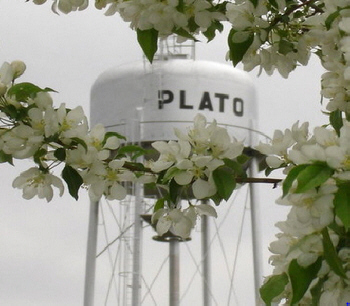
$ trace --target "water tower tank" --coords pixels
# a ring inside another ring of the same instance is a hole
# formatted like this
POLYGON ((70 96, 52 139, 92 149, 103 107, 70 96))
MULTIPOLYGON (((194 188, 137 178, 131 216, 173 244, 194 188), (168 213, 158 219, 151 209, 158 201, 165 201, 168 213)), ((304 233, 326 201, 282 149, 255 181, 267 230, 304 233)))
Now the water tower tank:
POLYGON ((193 119, 198 112, 206 116, 209 123, 215 118, 219 125, 226 126, 231 134, 240 140, 245 139, 248 146, 252 135, 250 131, 257 119, 257 115, 253 83, 246 73, 228 65, 205 61, 175 58, 166 60, 156 60, 152 65, 144 61, 119 66, 108 70, 101 74, 93 85, 91 93, 91 125, 102 123, 109 131, 116 131, 124 135, 131 141, 138 141, 145 142, 174 139, 174 127, 182 129, 192 125, 193 119))

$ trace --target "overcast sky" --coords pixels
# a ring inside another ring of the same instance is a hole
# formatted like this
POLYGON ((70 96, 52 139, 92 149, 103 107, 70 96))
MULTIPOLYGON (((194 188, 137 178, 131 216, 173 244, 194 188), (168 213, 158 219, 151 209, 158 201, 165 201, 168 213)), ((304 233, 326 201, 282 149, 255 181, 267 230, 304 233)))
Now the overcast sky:
MULTIPOLYGON (((19 162, 15 168, 8 165, 1 165, 2 195, 0 202, 0 305, 10 306, 26 305, 82 305, 88 212, 88 197, 82 192, 78 202, 67 196, 49 203, 39 200, 26 201, 21 199, 21 192, 11 188, 12 180, 30 164, 19 162)), ((141 60, 143 55, 137 43, 135 33, 117 16, 105 17, 102 12, 92 8, 86 11, 67 15, 55 15, 50 10, 50 5, 36 6, 23 0, 0 0, 0 61, 24 60, 27 65, 27 71, 21 80, 32 82, 42 87, 50 87, 58 91, 54 96, 56 106, 63 102, 72 108, 82 104, 88 116, 90 88, 100 73, 113 66, 141 60)), ((312 126, 326 123, 326 118, 320 112, 319 80, 322 70, 315 59, 308 68, 301 67, 286 80, 277 75, 270 77, 263 75, 257 79, 257 70, 250 73, 256 87, 259 118, 259 130, 270 136, 275 129, 285 129, 297 121, 310 121, 312 126)), ((267 245, 272 240, 276 230, 273 225, 284 214, 284 210, 272 203, 279 195, 278 190, 271 190, 270 186, 258 186, 261 213, 264 274, 269 273, 267 245)), ((199 43, 196 50, 197 59, 215 61, 225 63, 225 55, 227 51, 225 34, 209 44, 199 43)), ((249 251, 250 245, 248 232, 244 237, 242 248, 246 251, 243 255, 247 260, 240 265, 241 270, 247 269, 246 283, 252 283, 251 267, 249 251)), ((236 289, 237 300, 234 304, 248 305, 253 299, 251 290, 236 289)), ((148 243, 145 247, 145 255, 154 253, 155 246, 148 243)), ((200 292, 196 292, 183 305, 188 305, 199 298, 200 292)), ((213 259, 213 270, 220 270, 221 261, 213 259)), ((245 286, 243 271, 237 285, 245 286)), ((102 305, 102 293, 98 293, 97 306, 102 305)), ((158 286, 158 292, 167 292, 167 288, 158 286)), ((226 280, 220 279, 212 280, 216 284, 226 280)), ((226 235, 226 245, 230 244, 230 237, 226 235)), ((151 299, 144 305, 153 305, 151 299)), ((238 222, 233 216, 230 223, 238 222)), ((162 254, 167 252, 163 245, 162 254)))

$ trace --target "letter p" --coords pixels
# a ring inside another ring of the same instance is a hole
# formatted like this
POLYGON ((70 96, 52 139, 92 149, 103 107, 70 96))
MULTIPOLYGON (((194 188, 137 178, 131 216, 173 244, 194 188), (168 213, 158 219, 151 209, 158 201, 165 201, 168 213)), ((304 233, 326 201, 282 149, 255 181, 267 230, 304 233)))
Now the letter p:
POLYGON ((164 105, 172 102, 174 98, 174 95, 172 91, 168 90, 159 90, 158 93, 158 109, 163 109, 164 105))

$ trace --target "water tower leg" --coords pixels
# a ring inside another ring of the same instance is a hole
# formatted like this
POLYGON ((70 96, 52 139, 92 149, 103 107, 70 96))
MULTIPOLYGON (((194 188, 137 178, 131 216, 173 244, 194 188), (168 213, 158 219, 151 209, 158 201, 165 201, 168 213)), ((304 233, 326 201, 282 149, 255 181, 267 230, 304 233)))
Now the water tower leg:
POLYGON ((141 283, 142 265, 141 260, 142 256, 141 252, 142 250, 142 220, 140 216, 142 213, 142 188, 140 184, 135 184, 135 190, 134 225, 133 248, 133 257, 132 292, 132 305, 137 306, 141 305, 141 283))
POLYGON ((180 267, 179 248, 179 241, 176 239, 172 239, 169 243, 169 306, 178 306, 180 305, 180 301, 179 297, 180 293, 180 275, 179 271, 180 267))
POLYGON ((210 306, 211 304, 211 300, 210 296, 211 292, 211 285, 210 262, 210 257, 209 234, 209 221, 208 216, 204 215, 202 216, 201 217, 201 240, 202 262, 202 279, 203 301, 203 306, 210 306))
POLYGON ((87 250, 86 259, 85 280, 84 295, 84 306, 94 306, 94 292, 95 278, 96 256, 97 243, 98 223, 98 218, 99 202, 97 201, 95 202, 91 201, 90 204, 89 220, 88 229, 87 250))
MULTIPOLYGON (((261 231, 259 219, 260 212, 259 211, 258 202, 256 199, 256 184, 249 184, 250 198, 251 217, 252 239, 253 258, 254 268, 254 282, 256 303, 258 304, 258 302, 260 299, 259 289, 262 283, 262 278, 261 261, 262 257, 261 238, 261 231)), ((256 162, 253 158, 251 165, 249 169, 249 176, 252 177, 254 176, 256 164, 256 162)))

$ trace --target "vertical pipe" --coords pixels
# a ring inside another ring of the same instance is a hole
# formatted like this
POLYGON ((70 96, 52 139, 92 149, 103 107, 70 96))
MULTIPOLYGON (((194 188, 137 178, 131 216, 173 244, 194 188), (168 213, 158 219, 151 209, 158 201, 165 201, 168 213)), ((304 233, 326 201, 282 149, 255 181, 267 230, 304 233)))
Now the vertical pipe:
MULTIPOLYGON (((139 306, 141 303, 141 284, 142 266, 141 262, 142 256, 141 257, 142 237, 142 218, 140 217, 143 212, 143 185, 138 183, 134 183, 134 193, 135 197, 134 210, 134 224, 133 247, 133 255, 132 290, 132 306, 139 306)), ((141 136, 141 132, 140 119, 142 116, 143 108, 135 108, 135 119, 132 119, 131 124, 132 134, 132 142, 140 145, 141 136)), ((137 160, 141 163, 141 157, 137 160)))
POLYGON ((89 218, 88 231, 87 248, 86 261, 85 275, 84 298, 84 306, 94 306, 94 292, 95 278, 96 256, 97 243, 98 223, 98 219, 99 201, 91 201, 90 204, 89 218))
MULTIPOLYGON (((209 234, 210 234, 209 230, 209 218, 205 215, 201 215, 201 245, 202 267, 202 280, 203 302, 203 306, 211 306, 211 300, 210 296, 211 292, 211 286, 210 261, 210 257, 209 234)), ((205 201, 203 204, 207 204, 205 201)))
POLYGON ((176 239, 172 239, 169 243, 169 306, 179 306, 180 304, 179 295, 180 297, 180 274, 179 267, 180 269, 179 247, 179 241, 176 239))
POLYGON ((139 306, 141 298, 141 248, 142 236, 141 238, 142 232, 142 221, 140 216, 142 212, 142 207, 141 188, 140 184, 135 184, 135 197, 134 220, 133 255, 133 262, 132 285, 132 306, 139 306))
MULTIPOLYGON (((252 239, 253 258, 254 270, 254 283, 256 303, 260 300, 259 289, 261 285, 262 277, 261 261, 262 257, 261 238, 261 231, 259 219, 259 213, 260 215, 258 203, 256 199, 256 185, 251 184, 249 185, 250 199, 251 217, 252 239)), ((255 172, 256 162, 253 158, 251 164, 249 168, 249 176, 252 178, 255 172)))

